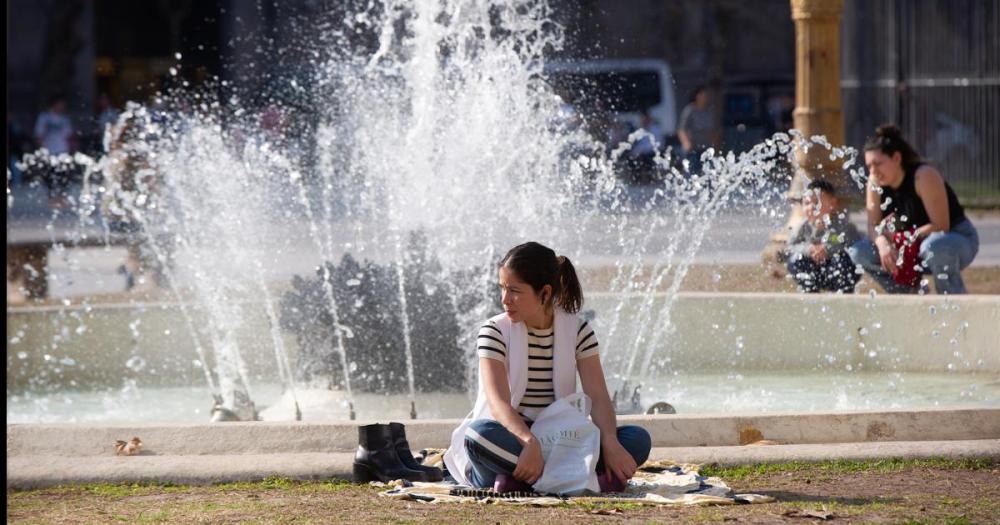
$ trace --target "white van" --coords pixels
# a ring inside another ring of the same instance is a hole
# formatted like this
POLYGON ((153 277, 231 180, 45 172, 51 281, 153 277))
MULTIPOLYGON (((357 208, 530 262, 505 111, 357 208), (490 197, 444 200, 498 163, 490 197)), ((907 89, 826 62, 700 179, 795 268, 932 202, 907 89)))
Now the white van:
POLYGON ((646 111, 663 132, 660 141, 671 141, 676 135, 677 116, 675 101, 674 83, 669 66, 665 61, 654 59, 595 59, 591 60, 576 60, 552 61, 545 64, 544 73, 547 80, 560 95, 579 112, 586 116, 605 112, 617 122, 635 129, 639 127, 641 114, 646 111))

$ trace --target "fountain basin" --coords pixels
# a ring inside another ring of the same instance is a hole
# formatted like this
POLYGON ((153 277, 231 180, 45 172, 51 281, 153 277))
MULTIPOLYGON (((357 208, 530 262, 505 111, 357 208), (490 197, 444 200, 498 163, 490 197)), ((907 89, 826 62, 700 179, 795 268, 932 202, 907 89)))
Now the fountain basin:
MULTIPOLYGON (((177 303, 139 303, 135 304, 105 304, 89 306, 55 306, 7 308, 7 394, 33 389, 90 389, 120 386, 132 378, 144 386, 205 386, 203 367, 216 368, 209 342, 207 312, 195 305, 181 305, 177 303), (194 340, 186 328, 182 308, 186 308, 206 350, 207 363, 201 363, 195 349, 194 340)), ((252 379, 275 376, 275 355, 269 330, 269 321, 263 304, 245 304, 243 318, 235 331, 235 338, 252 379)), ((291 335, 283 334, 286 347, 294 351, 296 343, 291 335)))
MULTIPOLYGON (((981 296, 945 297, 680 293, 671 312, 677 331, 659 346, 657 355, 669 358, 667 371, 646 378, 640 391, 643 407, 658 401, 670 402, 682 413, 715 412, 759 412, 1000 405, 1000 298, 981 296)), ((7 309, 7 412, 14 422, 79 422, 206 421, 212 400, 177 303, 7 309)), ((291 420, 294 414, 293 400, 277 375, 264 306, 247 303, 237 336, 248 370, 253 398, 266 421, 291 420)), ((586 309, 593 309, 612 389, 624 379, 615 375, 631 343, 627 320, 635 318, 643 297, 596 293, 588 295, 586 309), (615 337, 606 337, 614 308, 621 307, 620 322, 615 337)), ((341 391, 298 385, 298 402, 307 421, 346 420, 350 414, 346 396, 341 391)), ((416 393, 418 418, 450 418, 463 416, 472 404, 466 393, 416 393)), ((354 404, 359 419, 377 414, 402 420, 409 417, 408 395, 355 392, 354 404)), ((285 333, 285 344, 294 363, 297 343, 285 333)), ((199 309, 188 309, 196 326, 201 326, 199 309)), ((666 301, 666 296, 654 296, 654 302, 666 301)))
MULTIPOLYGON (((884 295, 875 296, 818 294, 680 292, 671 313, 676 332, 670 341, 652 343, 665 346, 673 368, 685 370, 863 370, 909 372, 1000 372, 1000 296, 918 296, 884 295)), ((605 314, 620 303, 623 310, 622 318, 627 319, 637 311, 645 295, 630 295, 591 293, 585 308, 596 309, 598 325, 609 316, 605 314)), ((667 294, 654 294, 655 300, 666 301, 667 294)))
MULTIPOLYGON (((877 296, 799 295, 791 294, 681 292, 671 313, 677 330, 669 341, 653 343, 668 352, 673 368, 684 370, 748 370, 851 369, 934 372, 1000 372, 1000 298, 992 296, 877 296)), ((204 383, 190 335, 185 330, 180 306, 176 302, 58 307, 24 307, 7 309, 7 392, 20 392, 33 385, 50 383, 77 388, 120 386, 122 378, 136 377, 149 386, 179 386, 204 383)), ((264 305, 248 304, 236 335, 252 378, 273 376, 275 362, 264 305)), ((595 310, 599 337, 607 334, 604 324, 619 303, 625 319, 633 316, 643 296, 589 293, 585 308, 595 310)), ((606 359, 619 356, 629 342, 627 332, 614 341, 601 339, 606 359)), ((284 333, 285 344, 293 360, 297 347, 294 338, 284 333)), ((197 307, 188 307, 196 327, 204 315, 197 307)), ((664 301, 664 294, 653 300, 664 301)))

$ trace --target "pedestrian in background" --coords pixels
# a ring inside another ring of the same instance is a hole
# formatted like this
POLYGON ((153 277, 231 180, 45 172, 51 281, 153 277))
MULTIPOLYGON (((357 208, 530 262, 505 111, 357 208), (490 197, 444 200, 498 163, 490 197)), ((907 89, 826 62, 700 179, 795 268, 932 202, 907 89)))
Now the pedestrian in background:
POLYGON ((698 86, 694 91, 691 102, 682 110, 678 123, 678 138, 686 158, 690 163, 689 171, 692 173, 700 171, 700 156, 708 148, 719 148, 721 140, 721 132, 717 122, 710 92, 706 86, 698 86))
POLYGON ((66 101, 62 96, 56 95, 50 99, 46 111, 40 113, 35 122, 34 135, 38 147, 46 150, 53 157, 46 160, 42 172, 42 176, 49 189, 49 203, 51 207, 59 209, 66 206, 67 190, 74 171, 71 163, 56 157, 73 153, 73 125, 66 113, 66 101))

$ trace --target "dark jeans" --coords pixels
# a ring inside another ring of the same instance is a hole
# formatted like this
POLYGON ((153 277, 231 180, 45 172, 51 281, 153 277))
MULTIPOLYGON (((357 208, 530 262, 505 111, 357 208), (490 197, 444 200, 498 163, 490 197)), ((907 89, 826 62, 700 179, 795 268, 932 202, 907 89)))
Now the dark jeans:
POLYGON ((788 270, 802 291, 809 293, 817 293, 821 291, 839 291, 843 293, 853 293, 855 286, 860 278, 855 265, 847 253, 843 251, 838 251, 829 256, 823 263, 817 263, 807 256, 793 255, 787 264, 788 270))
MULTIPOLYGON (((966 290, 960 271, 969 266, 978 252, 979 246, 978 232, 969 220, 966 219, 952 226, 950 230, 931 233, 921 241, 919 252, 925 274, 929 273, 935 281, 937 293, 964 294, 966 290)), ((849 248, 849 252, 855 264, 860 265, 889 293, 917 293, 920 288, 912 288, 897 284, 892 277, 881 265, 881 261, 875 244, 869 239, 862 239, 849 248)))
MULTIPOLYGON (((477 488, 492 488, 497 474, 512 475, 522 448, 519 440, 498 421, 481 419, 472 422, 466 434, 465 443, 472 467, 470 479, 477 488)), ((651 449, 651 439, 649 433, 641 427, 628 425, 617 427, 617 437, 622 446, 631 454, 637 465, 642 465, 647 459, 651 449)), ((597 463, 597 472, 604 471, 603 457, 597 463)))

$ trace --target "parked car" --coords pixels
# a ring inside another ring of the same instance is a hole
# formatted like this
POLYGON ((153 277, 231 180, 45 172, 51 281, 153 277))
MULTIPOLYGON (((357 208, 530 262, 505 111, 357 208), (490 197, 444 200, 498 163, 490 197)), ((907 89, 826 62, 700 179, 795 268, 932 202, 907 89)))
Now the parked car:
POLYGON ((676 136, 677 117, 673 78, 669 66, 665 61, 653 59, 598 59, 555 61, 545 63, 544 74, 554 90, 590 124, 591 131, 597 139, 607 143, 615 143, 640 126, 642 114, 647 112, 661 133, 657 139, 662 143, 676 136))
MULTIPOLYGON (((543 76, 564 102, 564 113, 575 121, 584 123, 591 136, 598 142, 612 148, 625 141, 632 132, 644 127, 655 136, 655 145, 661 150, 677 144, 676 133, 677 118, 673 77, 667 62, 655 59, 599 59, 556 61, 545 64, 543 76)), ((618 174, 630 183, 645 183, 655 179, 657 172, 653 167, 654 142, 645 137, 635 141, 629 151, 619 159, 618 174)))

